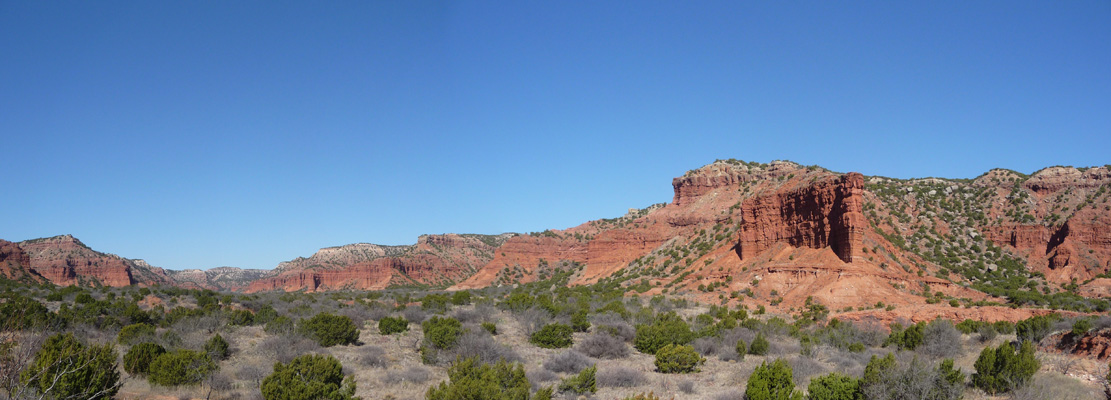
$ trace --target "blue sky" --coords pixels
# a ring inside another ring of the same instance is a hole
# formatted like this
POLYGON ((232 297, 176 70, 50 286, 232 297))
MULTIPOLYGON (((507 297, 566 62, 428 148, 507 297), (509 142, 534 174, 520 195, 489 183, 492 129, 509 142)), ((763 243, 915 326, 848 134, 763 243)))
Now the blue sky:
POLYGON ((1111 1, 754 2, 598 2, 28 2, 0 1, 0 173, 0 238, 16 241, 71 232, 94 248, 174 269, 218 267, 269 268, 322 247, 358 242, 409 244, 422 233, 535 231, 567 227, 671 199, 670 179, 721 157, 765 162, 783 158, 836 170, 905 178, 931 176, 970 178, 997 166, 1028 173, 1049 165, 1101 165, 1111 163, 1111 1))

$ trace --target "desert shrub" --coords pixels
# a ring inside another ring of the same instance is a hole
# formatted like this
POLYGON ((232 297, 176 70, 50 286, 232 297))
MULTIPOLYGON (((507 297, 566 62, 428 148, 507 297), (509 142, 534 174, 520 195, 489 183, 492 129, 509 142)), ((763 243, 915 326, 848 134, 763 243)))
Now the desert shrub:
POLYGON ((421 303, 421 308, 425 311, 437 314, 441 314, 447 311, 448 305, 450 301, 450 297, 445 294, 428 294, 420 299, 421 303))
POLYGON ((378 329, 382 335, 388 335, 408 331, 409 327, 408 326, 409 322, 406 319, 398 317, 388 317, 388 316, 380 319, 378 323, 378 329))
POLYGON ((128 345, 152 340, 155 336, 155 327, 145 323, 138 323, 125 326, 120 331, 117 337, 117 341, 121 344, 128 345))
POLYGON ((860 390, 860 380, 835 372, 827 375, 816 377, 811 380, 808 387, 808 400, 862 400, 862 394, 860 390))
POLYGON ((431 372, 426 368, 419 366, 413 366, 401 371, 390 371, 382 377, 382 382, 389 384, 395 384, 403 382, 418 384, 426 382, 431 376, 431 372))
POLYGON ((622 339, 627 342, 634 340, 637 331, 630 325, 619 315, 612 312, 600 314, 593 315, 591 319, 596 332, 605 332, 622 339))
POLYGON ((359 338, 359 332, 353 321, 349 317, 336 315, 326 312, 322 312, 307 320, 302 320, 298 328, 300 332, 306 336, 311 338, 324 347, 353 344, 357 342, 359 338))
POLYGON ((997 337, 999 333, 995 326, 991 324, 987 324, 977 330, 978 336, 978 340, 982 343, 987 343, 993 340, 997 337))
POLYGON ((451 297, 451 303, 458 306, 470 304, 472 296, 469 291, 456 291, 451 297))
POLYGON ((572 328, 576 332, 586 332, 590 329, 591 324, 588 319, 588 313, 584 310, 579 310, 571 315, 570 319, 572 328))
POLYGON ((491 322, 483 322, 482 324, 481 322, 481 327, 492 335, 497 335, 497 328, 495 323, 491 322))
POLYGON ((647 379, 641 371, 632 368, 620 366, 609 368, 597 372, 597 385, 604 387, 635 387, 647 383, 647 379))
POLYGON ((132 375, 147 375, 150 363, 156 358, 167 351, 162 346, 149 342, 144 342, 131 347, 124 357, 124 370, 132 375))
POLYGON ((1080 337, 1086 334, 1090 330, 1092 329, 1092 323, 1090 319, 1086 318, 1078 318, 1073 324, 1071 330, 1071 334, 1076 337, 1080 337))
POLYGON ((476 323, 480 321, 482 317, 477 311, 471 310, 460 309, 452 312, 452 317, 456 319, 465 324, 470 323, 476 323))
POLYGON ((584 369, 576 375, 571 376, 562 380, 559 385, 560 392, 568 392, 581 395, 589 393, 596 393, 597 389, 596 380, 596 376, 597 366, 593 366, 584 369))
POLYGON ((344 377, 341 363, 332 356, 311 354, 298 357, 287 364, 276 363, 272 374, 262 380, 261 391, 265 400, 297 400, 320 399, 341 400, 356 399, 354 396, 356 388, 354 380, 350 377, 344 377))
POLYGON ((567 325, 556 323, 545 325, 545 326, 530 336, 529 342, 543 348, 564 348, 569 347, 573 344, 572 337, 572 328, 567 325))
POLYGON ((266 324, 278 317, 279 315, 275 309, 271 305, 267 304, 260 307, 258 311, 254 315, 254 323, 262 324, 266 324))
POLYGON ((295 328, 295 323, 291 318, 284 316, 278 316, 266 323, 264 327, 264 331, 271 334, 278 335, 287 334, 293 332, 295 328))
POLYGON ((502 360, 510 362, 518 362, 522 359, 511 347, 497 343, 491 336, 482 331, 474 332, 469 331, 460 336, 458 343, 454 351, 455 356, 464 359, 473 357, 484 363, 492 364, 502 360))
POLYGON ((553 381, 559 379, 559 376, 553 372, 543 368, 539 368, 526 373, 527 378, 531 382, 534 389, 540 389, 540 383, 553 381))
POLYGON ((820 362, 811 357, 803 356, 796 356, 788 359, 788 363, 792 370, 796 386, 801 386, 805 385, 809 378, 816 375, 823 374, 828 372, 827 368, 820 362))
POLYGON ((962 354, 961 338, 961 334, 948 319, 936 319, 926 325, 922 332, 922 342, 918 349, 919 352, 928 356, 935 358, 951 358, 962 354))
POLYGON ((770 344, 766 338, 762 334, 758 334, 753 340, 748 349, 748 354, 757 355, 767 355, 769 350, 770 344))
POLYGON ((214 360, 224 360, 228 358, 229 354, 229 344, 221 335, 217 334, 205 343, 204 348, 205 352, 214 360))
POLYGON ((1054 319, 1049 316, 1036 316, 1020 321, 1016 325, 1016 333, 1019 341, 1030 341, 1036 343, 1040 341, 1051 332, 1051 326, 1054 319))
POLYGON ((257 347, 258 351, 270 358, 282 362, 287 363, 301 355, 320 351, 321 347, 313 340, 297 336, 275 336, 263 340, 257 347))
POLYGON ((460 322, 453 318, 446 318, 435 316, 421 324, 424 333, 424 337, 427 342, 439 349, 449 349, 454 347, 458 341, 463 331, 460 322))
POLYGON ((20 373, 20 380, 24 385, 36 389, 42 394, 52 398, 63 399, 74 398, 99 400, 112 398, 119 389, 119 376, 116 365, 116 353, 113 345, 89 346, 78 341, 74 334, 54 334, 45 340, 29 367, 20 373))
POLYGON ((410 306, 403 311, 403 315, 410 323, 419 324, 424 322, 427 318, 427 314, 421 308, 414 306, 410 306))
POLYGON ((554 355, 543 362, 543 367, 548 370, 561 373, 576 373, 596 363, 580 352, 573 350, 569 350, 554 355))
POLYGON ((883 345, 894 345, 903 350, 914 350, 923 343, 924 337, 924 332, 926 325, 923 321, 905 328, 896 323, 892 324, 891 333, 883 345))
POLYGON ((743 360, 744 356, 748 352, 748 348, 746 344, 743 339, 738 339, 735 346, 735 350, 738 356, 738 360, 743 360))
POLYGON ((368 346, 363 350, 363 354, 357 357, 360 366, 373 368, 386 368, 389 363, 384 349, 374 346, 368 346))
POLYGON ((794 390, 795 386, 792 377, 792 371, 789 365, 782 359, 777 359, 770 365, 765 361, 752 373, 746 385, 745 398, 749 400, 787 400, 799 397, 794 390))
POLYGON ((447 370, 449 382, 442 382, 436 386, 430 387, 426 393, 426 400, 481 399, 529 399, 531 386, 528 381, 523 368, 520 364, 511 364, 501 361, 493 365, 481 363, 477 359, 472 358, 456 362, 447 370))
POLYGON ((688 394, 692 394, 695 392, 694 387, 694 382, 690 380, 682 380, 677 386, 682 393, 688 394))
POLYGON ((715 400, 744 400, 744 393, 736 389, 726 389, 726 390, 717 394, 712 398, 715 400))
POLYGON ((865 369, 864 375, 860 381, 861 390, 866 399, 922 399, 955 400, 961 397, 963 390, 964 374, 959 370, 954 370, 952 360, 944 360, 935 368, 931 368, 917 357, 912 358, 909 362, 897 362, 893 354, 889 353, 883 358, 873 356, 865 369))
POLYGON ((254 324, 254 314, 247 310, 236 309, 234 310, 228 310, 224 311, 224 315, 227 320, 229 325, 238 326, 248 326, 254 324))
POLYGON ((608 333, 594 333, 586 337, 575 346, 577 350, 589 356, 597 358, 614 359, 624 358, 629 355, 629 350, 624 340, 608 333))
POLYGON ((699 367, 705 360, 690 345, 679 345, 669 344, 660 349, 656 353, 655 364, 658 370, 662 373, 690 373, 699 371, 699 367))
POLYGON ((654 354, 661 348, 669 344, 684 345, 688 344, 694 339, 694 335, 686 321, 673 312, 659 315, 652 324, 641 324, 637 326, 634 342, 634 347, 639 351, 646 354, 654 354))
POLYGON ((165 386, 174 386, 196 384, 201 382, 217 369, 215 362, 205 353, 183 349, 163 354, 156 358, 149 364, 148 380, 153 384, 165 386))
POLYGON ((1039 373, 1030 382, 1011 391, 1007 396, 1007 400, 1073 400, 1102 399, 1107 398, 1106 393, 1087 385, 1082 381, 1067 375, 1055 373, 1039 373))
POLYGON ((988 347, 982 350, 974 365, 976 372, 972 376, 972 384, 990 394, 1000 393, 1009 391, 1025 384, 1040 367, 1040 363, 1035 357, 1034 345, 1029 341, 1023 341, 1019 351, 1015 352, 1014 346, 1009 343, 1005 343, 996 348, 988 347))

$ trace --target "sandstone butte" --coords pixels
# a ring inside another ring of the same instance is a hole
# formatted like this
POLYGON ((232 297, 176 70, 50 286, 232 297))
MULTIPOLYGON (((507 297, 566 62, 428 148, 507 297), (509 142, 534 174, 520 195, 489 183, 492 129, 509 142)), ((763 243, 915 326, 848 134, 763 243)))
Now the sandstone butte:
POLYGON ((1000 269, 1006 256, 1018 260, 1051 291, 1075 283, 1080 294, 1096 297, 1111 297, 1111 207, 1111 171, 1107 168, 1049 167, 1029 176, 998 168, 969 181, 932 178, 903 180, 834 171, 782 161, 765 164, 720 160, 673 179, 674 197, 670 203, 630 210, 625 216, 588 222, 572 228, 530 234, 474 235, 424 235, 410 247, 357 244, 322 249, 310 257, 291 260, 270 271, 227 268, 168 272, 137 261, 92 251, 70 236, 0 244, 0 265, 6 275, 23 274, 64 285, 95 280, 108 286, 164 284, 252 292, 278 290, 292 291, 365 290, 415 284, 459 290, 536 281, 558 269, 572 270, 571 285, 621 280, 630 292, 651 295, 667 292, 716 303, 739 294, 746 304, 760 304, 782 312, 801 307, 809 297, 848 319, 883 321, 903 318, 914 321, 943 316, 955 319, 1016 320, 1045 310, 1003 307, 954 308, 945 302, 927 304, 930 297, 1002 301, 972 288, 971 281, 955 270, 972 268, 986 273, 1000 269))

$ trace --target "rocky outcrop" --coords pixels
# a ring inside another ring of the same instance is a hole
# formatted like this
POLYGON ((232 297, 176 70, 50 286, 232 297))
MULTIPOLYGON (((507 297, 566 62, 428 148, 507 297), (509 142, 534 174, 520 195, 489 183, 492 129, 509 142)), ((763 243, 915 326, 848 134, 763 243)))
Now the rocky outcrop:
POLYGON ((43 279, 41 276, 33 272, 31 268, 30 258, 24 250, 16 243, 0 239, 0 276, 13 280, 37 282, 43 279))
POLYGON ((250 282, 244 290, 250 292, 281 290, 288 291, 317 291, 346 289, 375 290, 395 285, 413 284, 444 285, 464 279, 493 258, 495 247, 506 240, 507 235, 474 235, 446 234, 421 236, 416 244, 403 246, 383 246, 371 244, 356 244, 322 249, 309 258, 298 258, 292 261, 283 263, 274 272, 250 282))
POLYGON ((170 271, 169 275, 177 285, 184 287, 222 291, 240 291, 244 289, 252 282, 271 274, 272 270, 244 269, 232 267, 219 267, 206 270, 195 269, 175 271, 170 271))
POLYGON ((1036 172, 1024 182, 1024 186, 1031 191, 1040 195, 1045 195, 1067 189, 1090 189, 1111 183, 1111 171, 1104 167, 1088 168, 1083 171, 1072 167, 1049 167, 1036 172))
POLYGON ((787 161, 775 161, 766 165, 754 163, 746 163, 733 160, 720 160, 696 170, 690 171, 682 177, 674 178, 672 184, 674 190, 673 205, 682 206, 689 204, 703 195, 721 187, 735 187, 741 183, 776 179, 785 176, 803 167, 795 163, 787 161))
POLYGON ((1048 336, 1042 341, 1041 350, 1049 352, 1061 352, 1072 355, 1105 360, 1111 357, 1111 330, 1105 329, 1093 330, 1081 336, 1077 336, 1068 331, 1055 333, 1048 336))
POLYGON ((778 242, 785 242, 796 247, 824 248, 829 246, 844 263, 860 259, 864 232, 868 225, 863 214, 863 195, 864 185, 863 176, 858 173, 850 173, 839 177, 831 177, 822 181, 798 187, 787 188, 773 193, 748 199, 741 204, 742 221, 737 243, 737 252, 741 259, 749 258, 763 251, 778 242))
POLYGON ((32 269, 54 284, 62 286, 91 284, 95 281, 102 285, 115 287, 126 286, 136 283, 132 280, 131 267, 132 263, 121 257, 94 251, 70 234, 21 242, 20 246, 29 255, 32 269))

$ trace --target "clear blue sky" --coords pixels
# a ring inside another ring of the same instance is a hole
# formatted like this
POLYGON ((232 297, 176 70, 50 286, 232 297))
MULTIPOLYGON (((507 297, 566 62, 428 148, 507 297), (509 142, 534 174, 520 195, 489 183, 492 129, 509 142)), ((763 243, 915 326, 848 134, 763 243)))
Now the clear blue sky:
POLYGON ((533 231, 573 226, 592 219, 622 215, 627 208, 671 201, 671 178, 722 157, 766 162, 787 159, 837 170, 904 178, 930 176, 970 178, 996 166, 1028 173, 1047 165, 1103 165, 1111 162, 1111 1, 741 2, 536 2, 329 2, 0 1, 0 180, 0 239, 17 240, 71 233, 95 248, 174 269, 223 267, 269 268, 322 247, 357 242, 408 244, 424 233, 533 231))

